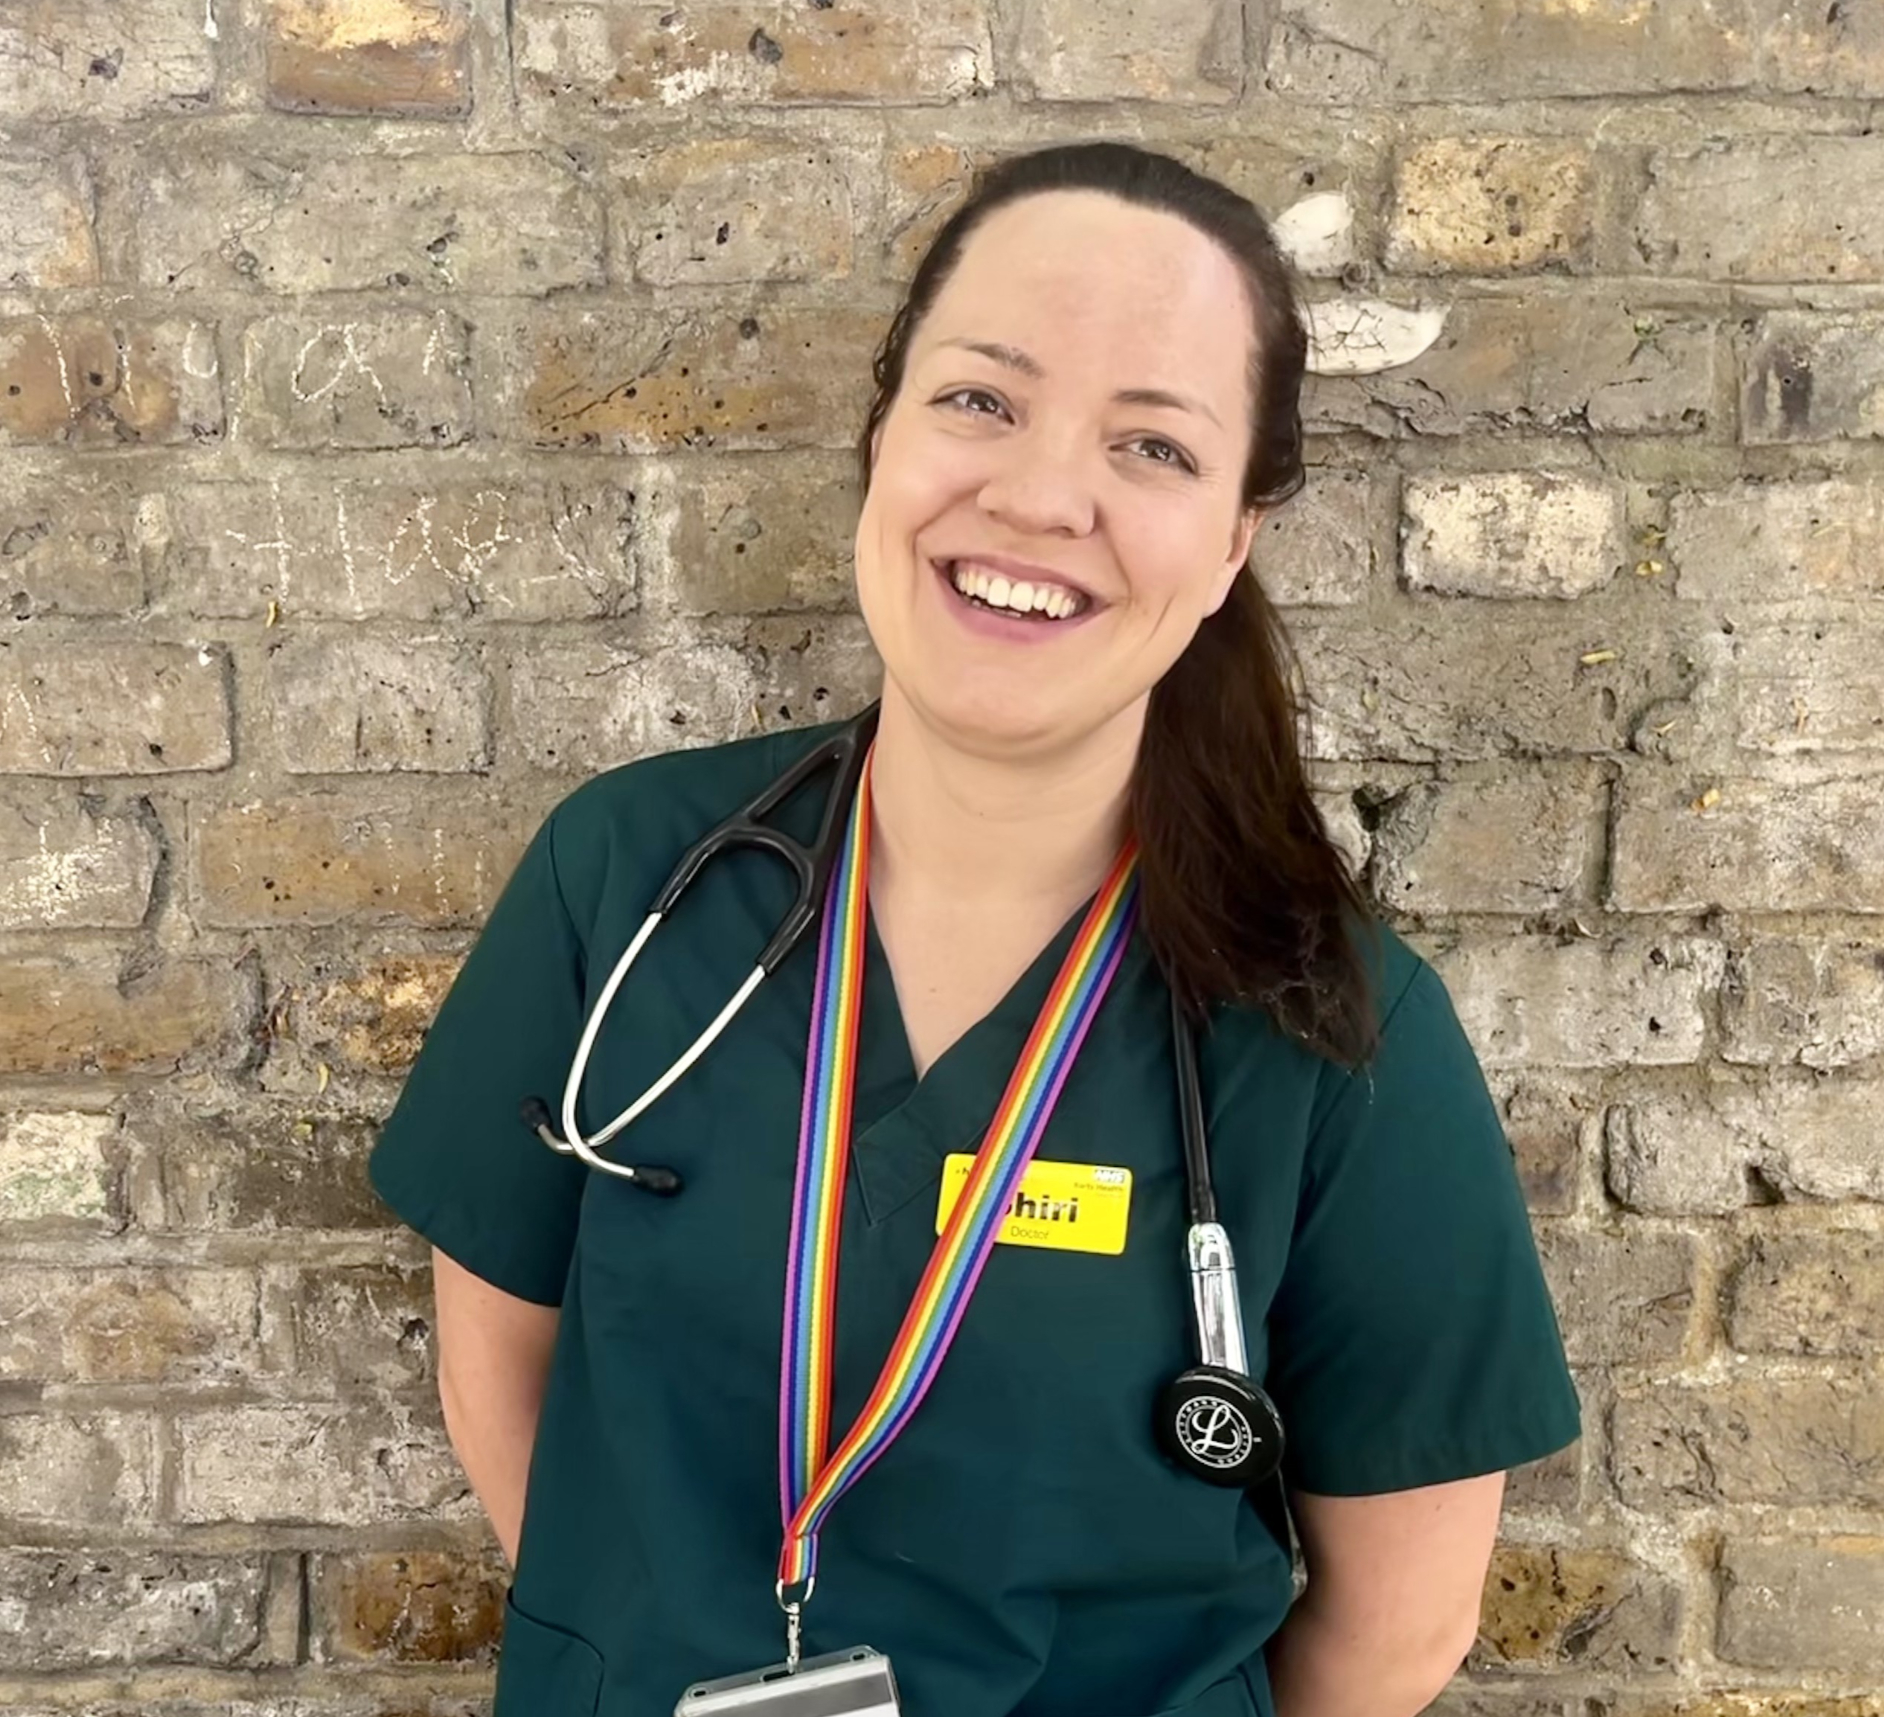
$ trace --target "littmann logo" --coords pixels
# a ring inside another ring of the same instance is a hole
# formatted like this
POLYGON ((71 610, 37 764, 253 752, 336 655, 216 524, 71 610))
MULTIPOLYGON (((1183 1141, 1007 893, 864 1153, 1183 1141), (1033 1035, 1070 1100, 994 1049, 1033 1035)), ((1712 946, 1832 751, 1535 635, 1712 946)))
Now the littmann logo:
POLYGON ((1204 1466, 1223 1469, 1235 1468, 1249 1457, 1254 1445, 1254 1432, 1248 1419, 1237 1404, 1217 1395, 1201 1395, 1188 1400, 1178 1414, 1175 1433, 1182 1448, 1195 1460, 1204 1466))

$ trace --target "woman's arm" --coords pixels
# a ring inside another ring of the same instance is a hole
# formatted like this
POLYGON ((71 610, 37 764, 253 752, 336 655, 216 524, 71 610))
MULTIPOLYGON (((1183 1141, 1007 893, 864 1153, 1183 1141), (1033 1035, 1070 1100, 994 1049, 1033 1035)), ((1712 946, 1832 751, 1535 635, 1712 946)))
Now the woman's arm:
POLYGON ((560 1314, 557 1308, 522 1300, 489 1284, 433 1248, 440 1395, 448 1436, 513 1568, 516 1562, 528 1469, 560 1314))
POLYGON ((1308 1571, 1307 1587, 1265 1652, 1278 1717, 1414 1717, 1442 1692, 1475 1642, 1486 1574, 1497 1533, 1505 1478, 1503 1473, 1376 1496, 1330 1497, 1291 1492, 1290 1502, 1308 1571))

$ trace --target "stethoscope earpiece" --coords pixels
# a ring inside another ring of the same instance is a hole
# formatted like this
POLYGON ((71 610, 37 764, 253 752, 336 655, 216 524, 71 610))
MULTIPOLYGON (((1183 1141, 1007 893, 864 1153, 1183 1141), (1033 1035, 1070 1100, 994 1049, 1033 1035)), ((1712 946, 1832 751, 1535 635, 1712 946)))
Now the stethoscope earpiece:
POLYGON ((1160 1447, 1173 1462, 1202 1481, 1225 1488, 1252 1488, 1271 1478, 1280 1466, 1283 1448, 1281 1416, 1264 1391, 1243 1373, 1223 1366, 1205 1364, 1188 1369, 1164 1388, 1158 1404, 1154 1428, 1160 1447))

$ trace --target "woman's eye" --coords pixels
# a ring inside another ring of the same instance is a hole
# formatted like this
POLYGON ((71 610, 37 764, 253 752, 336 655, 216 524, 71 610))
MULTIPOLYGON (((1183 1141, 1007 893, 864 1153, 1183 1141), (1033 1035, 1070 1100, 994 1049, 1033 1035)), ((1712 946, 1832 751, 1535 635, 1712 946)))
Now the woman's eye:
POLYGON ((1001 404, 997 397, 988 391, 976 388, 963 388, 942 397, 942 403, 952 403, 966 399, 978 399, 992 401, 997 405, 1001 404))
MULTIPOLYGON (((1195 465, 1184 452, 1168 441, 1154 437, 1138 437, 1129 445, 1160 449, 1171 457, 1154 459, 1150 462, 1189 472, 1195 472, 1195 465)), ((970 387, 953 391, 940 397, 938 404, 953 405, 965 400, 986 400, 1005 410, 999 397, 984 389, 970 387)), ((985 415, 964 406, 973 415, 985 415)))
POLYGON ((1171 459, 1158 459, 1154 463, 1166 464, 1188 471, 1194 468, 1186 455, 1172 444, 1157 438, 1140 438, 1135 445, 1162 449, 1171 455, 1171 459))

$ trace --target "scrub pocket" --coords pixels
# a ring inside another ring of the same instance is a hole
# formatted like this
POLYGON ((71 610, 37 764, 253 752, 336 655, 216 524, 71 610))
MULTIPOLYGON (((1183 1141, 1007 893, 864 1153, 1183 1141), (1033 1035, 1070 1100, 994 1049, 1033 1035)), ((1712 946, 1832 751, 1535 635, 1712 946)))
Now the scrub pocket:
POLYGON ((593 1717, 598 1705, 604 1665, 601 1655, 580 1637, 529 1617, 517 1608, 510 1593, 506 1592, 504 1628, 500 1646, 493 1717, 593 1717))
POLYGON ((1207 1688, 1191 1702, 1156 1713, 1153 1717, 1261 1717, 1248 1681, 1240 1671, 1207 1688))

